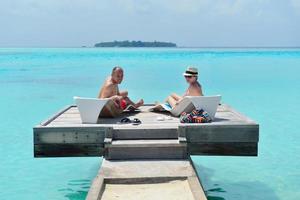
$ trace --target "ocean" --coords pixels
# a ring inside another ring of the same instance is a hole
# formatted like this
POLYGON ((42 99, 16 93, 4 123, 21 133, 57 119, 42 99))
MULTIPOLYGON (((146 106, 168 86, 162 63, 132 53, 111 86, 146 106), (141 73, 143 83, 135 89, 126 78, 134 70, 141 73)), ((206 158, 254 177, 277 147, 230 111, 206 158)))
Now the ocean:
POLYGON ((105 78, 117 64, 125 69, 124 81, 119 88, 129 90, 129 96, 135 100, 142 98, 148 103, 164 100, 166 96, 172 92, 183 94, 187 86, 182 75, 188 65, 198 67, 200 74, 199 81, 202 85, 205 95, 222 94, 222 101, 258 122, 260 126, 259 157, 197 156, 192 157, 204 187, 210 200, 300 200, 300 194, 300 135, 299 126, 300 116, 299 112, 300 86, 300 49, 248 49, 170 48, 0 48, 0 195, 0 199, 58 200, 62 199, 79 200, 84 199, 89 189, 91 181, 95 176, 101 164, 101 158, 43 158, 37 159, 33 157, 33 127, 68 104, 73 104, 73 96, 96 97, 105 78))

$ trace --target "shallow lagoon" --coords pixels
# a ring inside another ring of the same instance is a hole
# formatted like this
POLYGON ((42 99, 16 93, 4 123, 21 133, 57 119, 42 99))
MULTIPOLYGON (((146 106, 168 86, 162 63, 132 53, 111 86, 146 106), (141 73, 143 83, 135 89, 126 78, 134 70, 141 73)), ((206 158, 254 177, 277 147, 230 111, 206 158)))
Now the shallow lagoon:
POLYGON ((33 159, 33 148, 32 127, 67 104, 72 104, 72 96, 96 96, 105 76, 109 74, 113 66, 120 65, 125 69, 125 79, 120 88, 128 89, 131 97, 136 100, 142 96, 149 103, 163 99, 171 92, 183 93, 186 87, 182 74, 188 64, 196 66, 200 69, 200 81, 206 94, 222 94, 224 101, 255 120, 260 124, 259 157, 193 157, 205 188, 211 200, 240 200, 244 199, 269 200, 285 199, 296 200, 300 199, 300 147, 298 143, 300 138, 298 126, 300 118, 299 110, 300 88, 300 49, 187 49, 183 48, 131 49, 122 48, 108 49, 82 48, 2 49, 0 51, 0 121, 0 138, 1 142, 0 149, 0 199, 84 199, 91 181, 96 174, 102 158, 55 158, 33 159))

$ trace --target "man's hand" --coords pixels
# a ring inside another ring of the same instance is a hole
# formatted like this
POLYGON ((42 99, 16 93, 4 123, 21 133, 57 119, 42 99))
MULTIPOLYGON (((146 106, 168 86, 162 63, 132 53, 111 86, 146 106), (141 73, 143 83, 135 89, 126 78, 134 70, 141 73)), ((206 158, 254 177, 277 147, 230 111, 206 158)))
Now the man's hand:
POLYGON ((121 91, 119 95, 123 97, 128 97, 128 91, 121 91))
POLYGON ((114 103, 117 108, 120 108, 120 102, 123 97, 121 96, 116 96, 118 95, 111 97, 111 99, 112 99, 114 103))

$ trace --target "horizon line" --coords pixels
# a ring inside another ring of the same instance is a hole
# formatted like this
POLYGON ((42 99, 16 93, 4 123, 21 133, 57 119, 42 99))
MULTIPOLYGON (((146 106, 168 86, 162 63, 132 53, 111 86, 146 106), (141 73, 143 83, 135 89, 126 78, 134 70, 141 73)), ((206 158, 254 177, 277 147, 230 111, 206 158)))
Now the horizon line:
POLYGON ((80 46, 58 46, 56 47, 52 46, 46 47, 48 46, 27 46, 23 47, 19 46, 0 46, 0 48, 93 48, 97 49, 106 48, 136 48, 134 49, 143 48, 145 49, 150 48, 175 48, 201 48, 205 49, 212 48, 226 48, 230 49, 245 48, 250 48, 248 49, 255 48, 263 48, 267 49, 276 48, 300 48, 300 46, 185 46, 167 47, 101 47, 87 46, 84 45, 80 46))

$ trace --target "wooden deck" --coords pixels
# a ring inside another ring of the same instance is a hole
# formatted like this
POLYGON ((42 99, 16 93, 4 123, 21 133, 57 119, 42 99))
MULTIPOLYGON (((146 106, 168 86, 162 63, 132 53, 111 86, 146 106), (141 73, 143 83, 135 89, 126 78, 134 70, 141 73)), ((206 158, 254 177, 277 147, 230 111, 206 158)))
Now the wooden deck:
POLYGON ((151 105, 146 105, 141 108, 141 112, 131 113, 125 113, 121 116, 117 118, 99 118, 98 124, 82 124, 78 110, 76 106, 69 106, 64 109, 40 124, 34 127, 34 153, 35 157, 87 156, 104 156, 109 159, 118 159, 119 157, 138 158, 163 158, 170 154, 174 148, 178 153, 172 158, 184 158, 190 155, 222 155, 245 156, 256 156, 258 151, 259 127, 257 123, 236 111, 228 105, 223 104, 219 106, 216 114, 215 119, 212 123, 200 124, 184 124, 180 123, 178 118, 170 116, 168 113, 156 113, 148 111, 151 105), (139 125, 125 124, 118 123, 125 116, 131 118, 139 118, 143 123, 139 125), (148 148, 149 155, 143 155, 138 150, 142 148, 148 148), (158 117, 164 117, 165 121, 157 121, 158 117), (131 152, 137 152, 136 157, 132 156, 131 152))
POLYGON ((69 106, 40 124, 34 127, 34 157, 95 156, 104 156, 102 165, 90 188, 87 198, 88 200, 139 199, 175 199, 207 200, 198 176, 189 155, 220 155, 243 156, 257 156, 259 135, 259 124, 239 113, 227 105, 219 105, 214 122, 203 124, 181 124, 178 118, 171 116, 167 113, 154 113, 148 111, 151 105, 144 105, 138 113, 123 113, 119 118, 100 118, 97 124, 82 124, 78 110, 76 106, 69 106), (139 125, 118 123, 123 117, 138 118, 143 122, 139 125), (165 118, 160 122, 158 118, 165 118))

